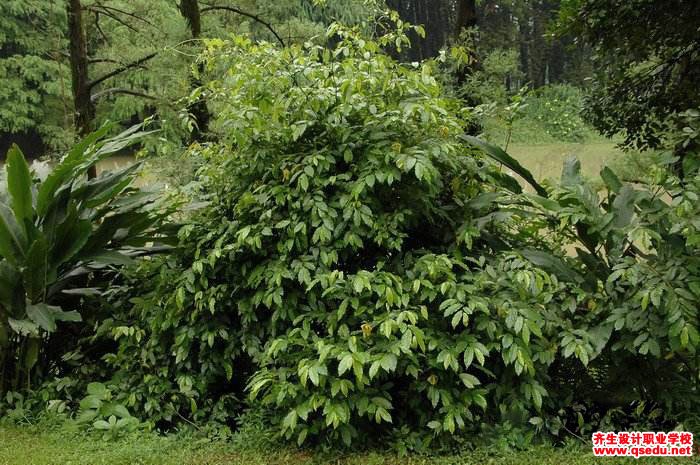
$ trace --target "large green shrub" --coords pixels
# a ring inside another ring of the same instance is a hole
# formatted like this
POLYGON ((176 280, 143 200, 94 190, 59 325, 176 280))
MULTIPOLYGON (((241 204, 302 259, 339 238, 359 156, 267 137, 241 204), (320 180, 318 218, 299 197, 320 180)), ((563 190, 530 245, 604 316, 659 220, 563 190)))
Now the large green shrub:
POLYGON ((150 272, 156 284, 134 300, 132 310, 112 330, 122 344, 110 359, 118 373, 112 381, 130 392, 129 402, 155 419, 231 417, 232 396, 241 396, 250 375, 249 391, 284 436, 303 442, 305 438, 370 439, 374 432, 417 432, 417 441, 475 426, 484 418, 525 422, 545 405, 547 368, 557 355, 564 308, 576 310, 577 302, 564 283, 508 250, 537 242, 532 233, 514 231, 512 218, 519 213, 516 205, 496 208, 495 200, 519 186, 457 138, 463 130, 457 103, 443 97, 429 65, 403 67, 382 52, 377 44, 341 30, 345 37, 334 52, 317 47, 278 49, 237 38, 230 42, 211 42, 205 63, 214 79, 207 88, 222 142, 210 149, 210 163, 201 173, 208 206, 180 231, 181 250, 150 272))
MULTIPOLYGON (((115 374, 108 384, 128 406, 153 421, 231 421, 250 401, 281 436, 300 442, 325 440, 335 444, 394 437, 413 447, 424 446, 434 438, 495 424, 553 432, 587 429, 611 407, 628 408, 633 401, 681 398, 661 395, 648 377, 662 367, 665 379, 696 375, 697 316, 693 306, 697 273, 691 243, 678 244, 680 227, 693 237, 690 203, 660 204, 654 193, 640 193, 605 172, 610 194, 603 200, 581 180, 573 163, 568 166, 561 187, 545 189, 501 150, 470 140, 497 160, 484 159, 461 135, 464 123, 457 103, 443 96, 429 64, 403 66, 382 52, 380 46, 402 40, 399 34, 368 41, 350 31, 335 29, 342 37, 335 51, 313 46, 280 49, 239 38, 209 42, 204 61, 210 82, 202 91, 208 96, 220 142, 205 149, 207 161, 198 174, 204 205, 180 231, 179 250, 125 275, 126 288, 111 298, 116 317, 101 329, 119 341, 118 349, 106 358, 115 374), (521 194, 519 185, 499 170, 502 163, 535 185, 538 195, 521 194), (674 253, 653 255, 651 248, 636 243, 661 235, 655 251, 672 244, 674 253), (564 254, 565 244, 581 247, 577 260, 564 254), (634 385, 625 382, 639 365, 634 385), (658 219, 660 231, 648 227, 658 219), (645 278, 653 288, 639 286, 645 278)), ((696 381, 677 383, 691 405, 696 381)))

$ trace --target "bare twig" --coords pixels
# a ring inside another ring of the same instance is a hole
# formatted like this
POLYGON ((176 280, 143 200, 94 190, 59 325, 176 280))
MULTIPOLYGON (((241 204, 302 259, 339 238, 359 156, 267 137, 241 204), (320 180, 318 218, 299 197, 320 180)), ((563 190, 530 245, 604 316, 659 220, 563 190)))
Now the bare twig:
POLYGON ((199 431, 202 431, 202 429, 196 424, 182 415, 178 410, 175 410, 176 415, 199 431))
POLYGON ((208 11, 222 10, 232 12, 249 18, 265 26, 275 37, 284 48, 285 42, 274 29, 271 24, 266 21, 262 19, 258 16, 251 13, 246 12, 236 7, 216 5, 210 5, 200 10, 200 13, 204 13, 208 11))
POLYGON ((107 10, 96 9, 93 7, 88 7, 87 9, 92 12, 101 14, 106 16, 121 24, 136 33, 141 33, 138 29, 131 25, 112 13, 107 10))
POLYGON ((91 89, 104 81, 124 72, 136 67, 140 67, 144 63, 150 60, 156 56, 158 52, 154 52, 133 62, 132 62, 114 70, 92 81, 88 84, 88 88, 91 89))
POLYGON ((91 101, 95 102, 101 98, 113 94, 125 94, 144 98, 153 100, 157 97, 145 93, 129 89, 123 88, 110 88, 96 93, 91 96, 91 101))
POLYGON ((92 64, 99 63, 105 63, 120 64, 122 63, 117 60, 106 58, 90 58, 92 59, 88 59, 88 63, 92 64))
POLYGON ((102 29, 99 22, 100 18, 99 16, 100 12, 95 11, 94 13, 95 17, 95 25, 98 31, 108 45, 110 43, 108 38, 102 29))
POLYGON ((97 7, 101 8, 105 10, 111 10, 131 17, 135 19, 143 22, 155 28, 158 28, 152 22, 133 13, 128 12, 115 7, 97 4, 92 7, 97 7))

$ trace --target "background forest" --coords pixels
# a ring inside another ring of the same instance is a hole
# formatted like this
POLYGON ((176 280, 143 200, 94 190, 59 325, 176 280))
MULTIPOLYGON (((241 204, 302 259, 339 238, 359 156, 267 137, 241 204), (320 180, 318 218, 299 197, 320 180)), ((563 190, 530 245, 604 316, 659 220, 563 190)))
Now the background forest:
POLYGON ((502 463, 579 463, 594 431, 698 431, 700 420, 699 244, 700 5, 691 0, 432 0, 209 0, 9 0, 0 4, 0 283, 0 433, 2 463, 114 462, 120 463, 302 463, 327 460, 384 464, 404 460, 478 462, 487 454, 502 463), (57 449, 55 443, 85 444, 100 439, 123 448, 124 456, 105 445, 86 453, 75 446, 57 449), (33 459, 18 450, 36 439, 40 445, 33 459))

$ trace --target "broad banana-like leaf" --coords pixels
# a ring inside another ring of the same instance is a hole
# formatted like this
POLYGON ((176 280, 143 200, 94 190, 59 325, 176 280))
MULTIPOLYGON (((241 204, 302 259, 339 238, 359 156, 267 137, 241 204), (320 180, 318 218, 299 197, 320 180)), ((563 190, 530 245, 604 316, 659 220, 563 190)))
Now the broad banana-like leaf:
POLYGON ((525 258, 535 265, 540 267, 545 270, 554 274, 561 279, 567 281, 579 283, 583 282, 584 279, 579 272, 568 265, 561 259, 549 253, 543 251, 532 249, 525 249, 520 252, 525 258))
POLYGON ((609 167, 606 166, 601 170, 600 175, 609 191, 616 193, 619 193, 623 185, 619 178, 617 176, 609 167))
POLYGON ((133 256, 145 253, 142 249, 130 248, 131 243, 149 242, 158 246, 159 229, 165 214, 154 201, 151 193, 140 194, 138 189, 128 187, 139 165, 128 167, 115 173, 106 173, 96 179, 87 180, 86 171, 101 159, 132 144, 145 135, 137 126, 109 140, 102 140, 110 128, 104 127, 76 144, 51 173, 41 179, 34 179, 20 150, 13 147, 8 156, 7 177, 2 177, 9 189, 0 196, 0 306, 2 310, 0 321, 0 347, 11 354, 11 363, 16 365, 15 369, 29 373, 42 355, 41 346, 47 335, 58 330, 58 322, 79 322, 82 316, 76 311, 64 311, 53 304, 77 296, 100 294, 98 289, 84 288, 88 272, 96 275, 91 285, 100 286, 100 268, 133 264, 133 256))
POLYGON ((24 360, 24 366, 26 370, 30 370, 34 366, 38 360, 39 351, 40 347, 40 339, 34 337, 28 339, 26 343, 25 349, 24 360))
POLYGON ((88 241, 93 230, 92 223, 88 220, 80 220, 76 213, 69 216, 64 223, 61 224, 57 230, 54 243, 54 253, 52 261, 57 267, 76 256, 88 241))
POLYGON ((9 262, 4 260, 0 260, 0 304, 6 308, 11 308, 16 290, 19 283, 20 274, 18 270, 12 266, 11 266, 9 262))
POLYGON ((128 266, 134 263, 134 259, 123 253, 115 250, 107 250, 100 253, 85 258, 84 262, 99 266, 116 265, 128 266))
POLYGON ((96 155, 101 159, 118 152, 136 143, 145 137, 152 134, 159 132, 158 130, 148 131, 142 131, 143 127, 142 123, 131 127, 114 137, 106 140, 96 151, 96 155))
MULTIPOLYGON (((84 173, 84 170, 75 170, 86 158, 86 154, 93 145, 107 134, 111 126, 103 126, 102 128, 90 134, 80 141, 72 148, 68 154, 55 168, 43 183, 39 189, 37 197, 37 212, 38 216, 43 217, 46 213, 57 191, 60 187, 68 184, 78 176, 84 173)), ((86 171, 90 166, 85 166, 86 171)))
POLYGON ((43 303, 38 303, 36 304, 28 304, 26 308, 27 315, 30 320, 49 333, 56 331, 56 323, 55 314, 57 311, 61 311, 60 307, 56 307, 43 303))
POLYGON ((16 263, 19 259, 25 255, 26 240, 25 232, 16 219, 13 212, 7 205, 0 203, 0 255, 12 263, 16 263))
POLYGON ((520 176, 532 186, 538 194, 544 197, 548 196, 547 192, 534 178, 530 171, 525 168, 516 160, 500 148, 475 137, 461 134, 460 138, 475 147, 479 149, 491 158, 504 165, 520 176))
POLYGON ((517 179, 505 173, 499 172, 494 172, 489 174, 498 185, 505 188, 510 191, 517 194, 522 194, 522 187, 517 179))
POLYGON ((13 144, 7 155, 7 180, 8 192, 10 196, 12 208, 18 221, 23 226, 24 221, 32 221, 33 217, 32 194, 32 180, 29 167, 24 156, 18 146, 13 144))
POLYGON ((629 225, 635 213, 635 204, 637 193, 631 185, 625 184, 621 189, 619 193, 615 198, 612 204, 611 211, 614 216, 612 224, 614 228, 623 228, 629 225))
POLYGON ((111 199, 124 190, 130 184, 132 180, 129 176, 133 173, 141 166, 138 162, 119 171, 113 172, 109 172, 89 181, 73 192, 72 197, 77 200, 83 201, 88 208, 93 208, 111 199))
POLYGON ((39 299, 43 294, 46 287, 47 276, 56 274, 49 272, 48 253, 48 245, 43 235, 40 234, 30 247, 27 254, 24 274, 24 286, 29 300, 34 301, 39 299))

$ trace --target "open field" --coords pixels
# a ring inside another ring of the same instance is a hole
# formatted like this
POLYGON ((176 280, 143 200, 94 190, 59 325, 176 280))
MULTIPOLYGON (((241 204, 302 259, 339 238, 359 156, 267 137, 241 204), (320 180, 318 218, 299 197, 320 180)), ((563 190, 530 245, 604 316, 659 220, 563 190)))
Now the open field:
POLYGON ((550 178, 556 178, 560 176, 564 160, 571 155, 575 156, 580 160, 582 172, 586 177, 596 177, 603 166, 616 156, 621 155, 621 151, 616 147, 614 142, 607 141, 599 142, 575 143, 567 143, 563 142, 557 143, 532 145, 514 144, 508 148, 508 152, 524 166, 531 171, 535 178, 539 180, 550 178))
MULTIPOLYGON (((346 465, 559 465, 573 465, 637 463, 632 459, 594 458, 586 446, 558 449, 542 446, 525 451, 513 452, 502 452, 484 449, 458 455, 400 457, 390 453, 348 453, 336 452, 332 455, 295 450, 258 451, 242 449, 229 443, 187 438, 165 437, 147 434, 107 442, 98 436, 60 431, 45 431, 32 428, 0 427, 0 465, 204 465, 302 465, 323 464, 346 465)), ((645 465, 662 464, 700 464, 697 457, 684 459, 642 459, 645 465)))

